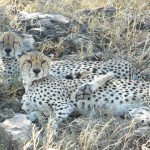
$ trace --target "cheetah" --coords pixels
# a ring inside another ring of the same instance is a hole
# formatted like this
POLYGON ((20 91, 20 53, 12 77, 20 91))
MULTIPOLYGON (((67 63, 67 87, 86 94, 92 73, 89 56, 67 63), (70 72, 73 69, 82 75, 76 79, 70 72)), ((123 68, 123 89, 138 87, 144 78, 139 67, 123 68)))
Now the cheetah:
POLYGON ((0 78, 4 81, 5 85, 7 85, 9 88, 12 84, 14 79, 18 78, 18 77, 20 73, 19 64, 17 60, 17 58, 20 54, 23 51, 21 51, 23 44, 23 42, 22 37, 17 34, 13 32, 4 32, 0 37, 0 78))
MULTIPOLYGON (((63 77, 67 79, 72 79, 86 77, 85 73, 86 74, 92 73, 101 74, 105 74, 109 72, 113 72, 116 78, 121 79, 125 79, 140 80, 144 79, 144 78, 140 72, 141 71, 137 70, 135 66, 131 63, 122 59, 118 59, 118 60, 113 59, 105 62, 101 61, 82 61, 72 62, 68 60, 69 61, 52 61, 50 67, 50 74, 51 74, 56 77, 63 77)), ((52 57, 51 58, 52 60, 52 57)))
POLYGON ((100 110, 105 110, 109 113, 120 116, 124 116, 128 118, 136 118, 138 123, 144 125, 150 125, 150 82, 146 82, 133 80, 123 79, 118 79, 114 78, 114 74, 110 72, 104 75, 95 75, 89 74, 86 78, 82 78, 70 80, 64 78, 60 78, 52 76, 49 72, 49 67, 51 59, 39 52, 34 52, 34 51, 20 57, 19 60, 22 76, 23 80, 27 83, 25 85, 27 89, 21 100, 22 105, 22 109, 28 114, 29 119, 33 121, 39 118, 40 114, 48 116, 52 113, 56 117, 54 122, 56 126, 62 121, 67 118, 72 112, 77 111, 81 114, 88 116, 92 114, 99 114, 100 110))
POLYGON ((15 58, 19 56, 20 54, 21 56, 23 44, 23 40, 22 36, 14 32, 5 32, 1 34, 0 39, 0 58, 15 58))

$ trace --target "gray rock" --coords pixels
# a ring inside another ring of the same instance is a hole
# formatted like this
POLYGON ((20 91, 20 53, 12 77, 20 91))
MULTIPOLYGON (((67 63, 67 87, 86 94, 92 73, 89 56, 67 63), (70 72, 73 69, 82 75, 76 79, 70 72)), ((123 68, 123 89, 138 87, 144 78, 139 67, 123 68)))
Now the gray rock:
POLYGON ((46 29, 45 27, 42 27, 38 28, 33 28, 26 33, 32 34, 35 40, 36 41, 38 42, 46 38, 46 39, 50 39, 49 38, 53 41, 57 41, 59 37, 63 37, 68 35, 68 31, 64 31, 62 30, 61 32, 61 30, 57 28, 58 29, 54 28, 56 29, 46 29))
POLYGON ((103 53, 103 50, 100 45, 96 43, 94 37, 93 39, 90 35, 80 34, 72 33, 65 37, 60 38, 60 46, 62 46, 64 50, 63 51, 61 55, 60 53, 60 57, 66 55, 70 55, 78 53, 79 55, 83 55, 80 57, 84 57, 82 59, 94 56, 96 56, 96 54, 100 55, 100 53, 103 53))
POLYGON ((129 23, 130 28, 136 28, 138 30, 146 30, 150 31, 150 17, 148 16, 141 16, 143 15, 139 16, 135 16, 133 15, 129 18, 130 20, 130 25, 129 23))
POLYGON ((112 7, 105 7, 107 8, 101 7, 103 8, 99 8, 92 10, 88 9, 88 10, 81 11, 76 15, 81 16, 85 15, 92 16, 99 15, 100 14, 104 14, 110 17, 112 17, 116 12, 116 8, 112 7))
POLYGON ((45 38, 50 38, 54 40, 57 40, 58 37, 63 37, 68 35, 69 33, 69 32, 68 28, 71 20, 67 17, 61 14, 55 13, 56 14, 51 14, 33 13, 29 13, 21 11, 18 15, 17 21, 18 21, 20 25, 19 26, 19 31, 22 32, 26 31, 25 32, 33 35, 34 39, 37 41, 39 41, 45 38))
POLYGON ((42 27, 38 28, 34 28, 30 29, 27 33, 34 35, 33 36, 34 38, 35 35, 39 37, 40 38, 45 38, 47 34, 47 31, 45 27, 42 27))
POLYGON ((35 49, 35 41, 32 35, 28 34, 22 34, 23 38, 23 53, 25 53, 31 51, 35 49))
POLYGON ((63 15, 57 13, 51 14, 36 13, 29 13, 22 11, 20 11, 18 15, 18 20, 22 21, 27 20, 32 20, 36 19, 37 20, 48 19, 50 21, 54 21, 64 24, 68 24, 70 23, 70 19, 66 17, 63 15))
POLYGON ((26 141, 30 140, 30 139, 32 135, 32 125, 31 121, 28 120, 26 115, 22 114, 16 114, 13 118, 6 120, 2 123, 0 123, 0 132, 1 130, 0 139, 0 144, 4 146, 6 148, 4 149, 15 150, 23 150, 23 147, 26 141))

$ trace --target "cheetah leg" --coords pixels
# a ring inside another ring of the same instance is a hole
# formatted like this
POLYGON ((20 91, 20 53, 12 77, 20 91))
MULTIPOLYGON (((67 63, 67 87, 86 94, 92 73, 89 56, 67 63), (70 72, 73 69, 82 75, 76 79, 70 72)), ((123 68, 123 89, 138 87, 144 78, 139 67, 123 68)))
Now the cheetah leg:
POLYGON ((68 117, 71 113, 75 111, 76 108, 75 107, 73 104, 60 104, 62 105, 58 106, 52 110, 55 110, 53 112, 55 116, 56 122, 53 122, 56 124, 53 126, 58 126, 59 124, 60 123, 67 118, 68 118, 68 117))
POLYGON ((59 106, 56 106, 56 109, 54 106, 53 111, 53 116, 55 117, 51 118, 51 117, 49 118, 51 129, 52 127, 53 135, 57 137, 58 135, 58 131, 59 127, 58 129, 60 123, 64 120, 67 119, 70 114, 75 111, 75 106, 72 104, 68 104, 64 103, 59 106))
POLYGON ((41 114, 41 112, 37 110, 37 108, 34 103, 33 104, 31 100, 30 102, 30 99, 28 95, 23 95, 21 102, 22 106, 21 105, 21 109, 25 111, 27 114, 28 119, 32 122, 36 121, 40 116, 41 114))
POLYGON ((105 75, 102 75, 94 80, 94 81, 84 84, 80 87, 77 89, 75 96, 76 99, 81 100, 86 99, 95 91, 100 87, 102 86, 108 81, 114 77, 114 74, 110 72, 105 75))
POLYGON ((138 126, 149 126, 150 128, 150 108, 148 107, 143 107, 139 108, 135 108, 127 112, 127 114, 125 114, 125 118, 131 118, 135 119, 136 122, 138 126))

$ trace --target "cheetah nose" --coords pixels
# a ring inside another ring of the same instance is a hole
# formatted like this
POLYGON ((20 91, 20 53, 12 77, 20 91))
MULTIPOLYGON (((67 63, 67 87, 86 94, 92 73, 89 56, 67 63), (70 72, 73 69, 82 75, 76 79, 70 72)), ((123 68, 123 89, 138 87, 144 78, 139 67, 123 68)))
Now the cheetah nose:
POLYGON ((42 70, 39 69, 33 69, 33 71, 36 75, 42 70))
POLYGON ((5 50, 8 55, 11 51, 11 48, 6 48, 5 50))

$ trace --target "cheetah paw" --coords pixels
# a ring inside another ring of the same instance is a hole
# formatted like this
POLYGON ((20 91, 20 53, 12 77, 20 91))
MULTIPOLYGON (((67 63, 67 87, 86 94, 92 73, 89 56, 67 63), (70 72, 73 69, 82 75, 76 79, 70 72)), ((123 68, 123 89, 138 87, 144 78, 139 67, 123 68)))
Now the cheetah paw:
POLYGON ((76 95, 75 96, 77 100, 89 99, 87 98, 89 98, 91 93, 92 93, 91 85, 89 84, 85 84, 83 85, 77 89, 76 95))

